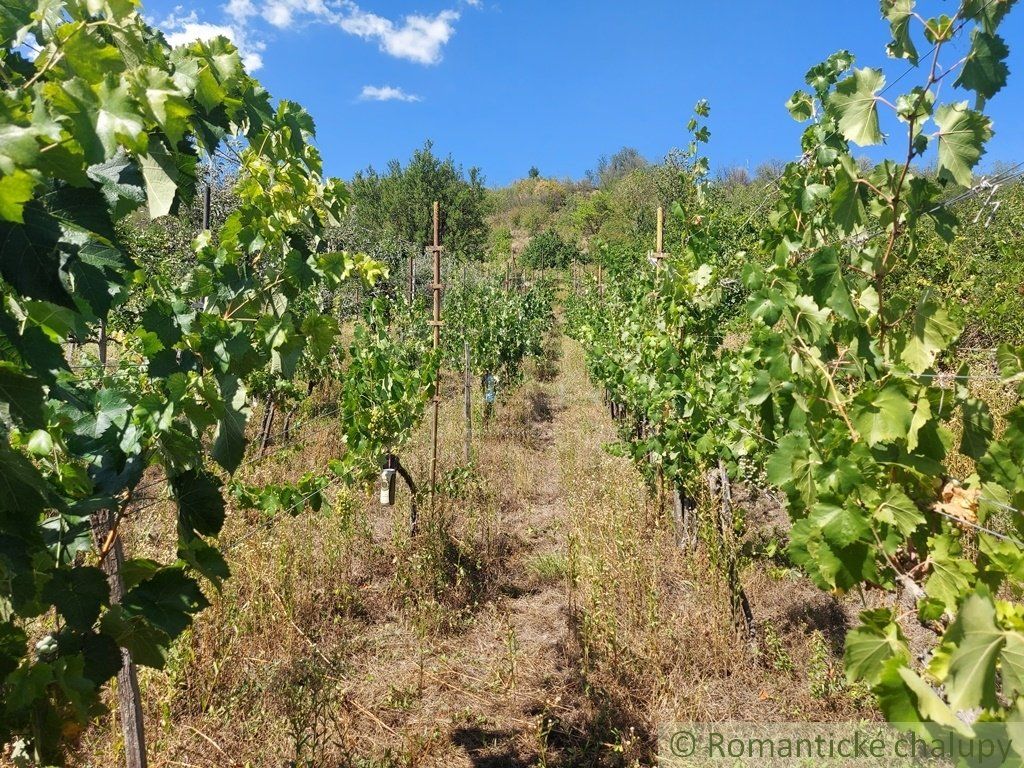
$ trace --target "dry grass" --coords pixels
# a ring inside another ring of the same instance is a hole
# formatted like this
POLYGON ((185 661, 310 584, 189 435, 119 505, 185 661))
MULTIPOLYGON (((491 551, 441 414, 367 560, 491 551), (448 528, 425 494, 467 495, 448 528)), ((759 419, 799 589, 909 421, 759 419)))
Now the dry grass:
MULTIPOLYGON (((462 402, 455 377, 447 380, 440 424, 445 494, 415 542, 406 533, 408 501, 400 490, 398 508, 381 510, 370 491, 343 491, 321 513, 305 513, 252 533, 260 518, 232 509, 223 542, 245 541, 229 554, 233 577, 177 647, 168 670, 142 674, 151 765, 256 768, 275 766, 601 766, 651 764, 654 727, 660 720, 724 720, 839 719, 863 712, 839 682, 837 658, 847 617, 842 608, 788 571, 761 564, 743 576, 765 639, 757 652, 735 639, 725 586, 704 554, 684 554, 675 547, 666 514, 657 508, 629 463, 602 450, 614 436, 599 397, 586 379, 579 346, 565 340, 560 374, 530 380, 505 403, 490 426, 475 425, 475 468, 464 468, 462 402)), ((252 468, 252 483, 293 478, 333 456, 338 449, 336 433, 328 428, 301 445, 252 468)), ((110 716, 93 724, 72 763, 82 766, 109 767, 121 762, 118 725, 110 716)), ((168 509, 133 526, 128 544, 131 556, 166 556, 172 543, 168 509)), ((425 484, 429 458, 426 424, 402 462, 425 484)))

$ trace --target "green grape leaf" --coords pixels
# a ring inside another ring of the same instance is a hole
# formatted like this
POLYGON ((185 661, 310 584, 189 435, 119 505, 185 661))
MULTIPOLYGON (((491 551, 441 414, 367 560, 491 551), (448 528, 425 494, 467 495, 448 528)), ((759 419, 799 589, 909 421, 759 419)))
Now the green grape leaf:
POLYGON ((828 306, 839 316, 855 322, 858 318, 851 295, 840 265, 837 251, 833 248, 824 248, 817 251, 807 262, 811 275, 811 294, 818 306, 828 306))
POLYGON ((891 57, 907 59, 916 67, 918 63, 918 53, 911 34, 911 23, 914 11, 914 0, 882 0, 881 6, 883 15, 890 23, 890 28, 892 40, 886 48, 891 57))
POLYGON ((104 317, 109 313, 125 282, 125 277, 135 265, 126 258, 119 249, 97 242, 91 242, 80 247, 77 254, 78 258, 70 262, 67 268, 67 272, 76 295, 83 299, 98 317, 104 317))
POLYGON ((105 158, 112 157, 121 146, 138 153, 145 153, 148 143, 144 120, 134 99, 131 95, 127 84, 120 81, 112 75, 108 75, 100 85, 96 92, 97 106, 95 132, 105 151, 105 158))
POLYGON ((828 307, 820 307, 812 296, 800 295, 793 298, 788 308, 792 315, 792 322, 797 331, 806 339, 814 343, 825 336, 828 320, 832 310, 828 307))
POLYGON ((964 19, 976 20, 981 22, 985 31, 989 34, 994 34, 1002 20, 1017 0, 964 0, 961 12, 964 19))
POLYGON ((225 505, 221 490, 220 481, 210 473, 194 470, 188 470, 180 474, 171 477, 170 482, 178 503, 178 513, 180 525, 187 531, 194 531, 200 535, 215 536, 221 531, 225 518, 225 505))
POLYGON ((229 376, 220 381, 220 393, 223 400, 223 413, 219 414, 211 457, 229 473, 233 473, 242 462, 246 444, 245 429, 250 413, 247 390, 237 377, 229 376))
POLYGON ((975 29, 972 35, 972 48, 954 85, 974 91, 986 99, 990 99, 1005 86, 1009 75, 1009 69, 1005 61, 1009 54, 1009 50, 1004 40, 999 36, 975 29))
POLYGON ((963 405, 963 433, 960 448, 960 453, 975 459, 981 459, 987 451, 994 434, 994 421, 987 404, 982 400, 975 398, 968 398, 963 405))
POLYGON ((817 497, 817 492, 814 474, 816 468, 821 465, 821 459, 811 447, 806 436, 791 434, 787 434, 780 439, 777 447, 767 463, 767 473, 769 481, 779 488, 792 490, 803 499, 806 506, 812 506, 817 497))
POLYGON ((803 122, 812 118, 814 114, 814 100, 812 96, 805 91, 797 90, 786 103, 786 107, 793 118, 799 122, 803 122))
POLYGON ((84 632, 90 630, 98 618, 103 606, 109 604, 110 592, 106 576, 99 568, 82 566, 65 570, 56 570, 43 590, 42 598, 54 605, 71 628, 84 632))
POLYGON ((850 234, 863 228, 866 214, 865 206, 860 193, 860 186, 857 182, 856 167, 848 168, 844 162, 837 171, 835 186, 831 196, 831 210, 834 219, 844 234, 850 234))
POLYGON ((139 156, 139 162, 144 180, 150 217, 154 219, 168 215, 173 211, 180 181, 178 168, 170 154, 160 142, 154 140, 149 143, 149 153, 139 156))
POLYGON ((984 144, 994 135, 990 119, 982 113, 968 108, 967 102, 940 105, 935 114, 935 121, 940 130, 935 135, 938 140, 938 162, 939 178, 967 187, 971 185, 973 177, 973 170, 984 153, 984 144))
POLYGON ((892 487, 887 490, 885 496, 874 511, 873 516, 878 520, 894 526, 905 536, 910 536, 918 527, 926 522, 925 516, 914 502, 898 488, 892 487))
POLYGON ((110 637, 120 646, 130 651, 133 661, 138 664, 156 669, 162 669, 166 662, 171 640, 167 634, 148 621, 145 616, 133 612, 120 605, 114 605, 100 618, 100 629, 103 634, 110 637))
POLYGON ((108 73, 119 74, 125 70, 125 62, 117 48, 105 42, 99 34, 90 29, 86 21, 79 21, 58 26, 55 36, 65 62, 75 74, 91 82, 99 81, 108 73))
MULTIPOLYGON (((32 20, 32 13, 36 10, 37 4, 36 0, 6 0, 0 7, 0 39, 14 41, 21 29, 29 25, 32 20)), ((0 675, 1 680, 4 675, 0 675)))
POLYGON ((1019 381, 1024 381, 1024 347, 1016 348, 1008 344, 1001 344, 997 350, 997 362, 1003 379, 1008 382, 1019 381))
POLYGON ((153 67, 144 67, 135 74, 140 103, 147 111, 154 122, 161 127, 173 146, 177 146, 182 140, 189 129, 188 120, 194 111, 177 86, 167 74, 153 67))
POLYGON ((970 596, 963 604, 949 633, 959 641, 949 660, 948 674, 945 684, 950 703, 954 710, 963 711, 979 707, 996 707, 996 663, 1005 641, 1004 633, 995 625, 995 607, 989 596, 976 593, 970 596))
POLYGON ((907 667, 907 662, 903 658, 894 657, 885 664, 878 683, 873 689, 879 704, 889 722, 908 723, 935 723, 950 729, 967 739, 975 735, 970 727, 958 718, 950 708, 928 684, 916 673, 907 667))
POLYGON ((137 209, 146 199, 144 186, 146 182, 142 177, 137 164, 122 150, 108 161, 91 166, 88 170, 88 177, 102 186, 100 188, 110 210, 110 215, 117 219, 121 219, 137 209))
POLYGON ((12 363, 0 360, 0 403, 7 403, 11 414, 20 424, 29 429, 38 429, 46 427, 46 421, 44 409, 45 395, 41 381, 33 376, 26 374, 17 366, 12 363))
POLYGON ((962 596, 970 589, 977 568, 970 562, 958 556, 960 552, 959 548, 948 533, 930 538, 929 543, 932 548, 930 556, 932 563, 932 571, 925 583, 924 588, 928 596, 939 601, 951 612, 955 612, 962 596))
POLYGON ((1024 634, 1018 631, 1007 631, 1005 635, 1005 643, 1000 658, 1004 694, 1010 697, 1018 697, 1024 693, 1024 634))
POLYGON ((986 453, 978 462, 977 467, 981 481, 993 483, 1007 489, 1019 488, 1018 484, 1024 476, 1024 468, 1019 457, 1024 456, 1024 405, 1020 405, 1004 415, 1006 429, 998 440, 991 442, 986 453))
POLYGON ((201 538, 195 537, 179 544, 178 557, 206 578, 210 580, 213 585, 219 589, 222 582, 230 577, 230 569, 221 551, 201 538))
POLYGON ((812 507, 808 520, 814 525, 818 526, 827 542, 834 548, 842 549, 860 541, 867 539, 870 535, 871 529, 862 511, 858 509, 819 502, 812 507))
POLYGON ((913 406, 902 387, 894 383, 889 383, 880 388, 868 388, 859 393, 850 405, 849 412, 854 425, 863 439, 870 447, 907 438, 913 417, 913 406))
POLYGON ((877 92, 884 86, 885 78, 881 70, 866 68, 854 70, 850 76, 838 82, 828 100, 828 108, 838 121, 840 131, 845 138, 861 146, 869 146, 881 143, 884 139, 879 124, 877 92))
POLYGON ((4 680, 17 668, 24 653, 28 638, 24 631, 9 621, 2 621, 0 625, 0 680, 4 680))
POLYGON ((309 352, 318 359, 326 358, 334 347, 339 330, 337 321, 332 317, 324 315, 310 315, 303 320, 302 331, 308 338, 309 352))
POLYGON ((196 581, 179 568, 170 567, 163 569, 153 576, 134 587, 126 593, 121 605, 128 615, 144 617, 146 621, 172 639, 177 638, 190 624, 192 616, 210 605, 196 581))
POLYGON ((927 294, 918 304, 911 320, 910 326, 896 334, 896 350, 901 360, 913 373, 922 373, 933 366, 940 352, 944 351, 960 334, 962 327, 958 322, 954 321, 944 306, 927 294))
POLYGON ((121 652, 115 640, 111 636, 91 631, 80 632, 66 627, 57 637, 58 647, 62 656, 80 654, 83 658, 83 674, 97 690, 101 685, 115 676, 121 667, 121 652))
POLYGON ((24 207, 24 224, 19 224, 0 220, 0 242, 4 243, 0 254, 0 275, 23 296, 50 302, 66 307, 74 307, 63 280, 61 271, 63 256, 60 247, 62 232, 59 222, 44 210, 38 201, 33 201, 24 207))
POLYGON ((877 683, 890 659, 899 658, 905 663, 909 663, 910 655, 906 640, 898 625, 893 619, 891 612, 885 608, 863 612, 860 616, 861 624, 849 632, 846 636, 844 658, 847 677, 850 682, 864 682, 871 686, 877 683))
POLYGON ((24 171, 17 169, 12 173, 0 176, 0 218, 13 222, 23 223, 23 211, 26 203, 32 199, 38 183, 36 179, 24 171))

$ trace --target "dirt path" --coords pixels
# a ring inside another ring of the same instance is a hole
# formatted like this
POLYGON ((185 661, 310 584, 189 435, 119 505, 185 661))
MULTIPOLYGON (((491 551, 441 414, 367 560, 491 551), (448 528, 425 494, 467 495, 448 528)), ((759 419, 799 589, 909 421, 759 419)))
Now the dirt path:
MULTIPOLYGON (((556 765, 566 761, 567 734, 562 731, 564 724, 576 719, 573 707, 575 666, 567 649, 572 646, 569 627, 569 594, 565 572, 568 552, 566 511, 559 470, 559 440, 566 415, 565 379, 560 376, 552 382, 534 387, 528 394, 528 442, 532 455, 528 456, 526 486, 531 489, 525 505, 500 524, 518 540, 508 561, 507 578, 499 587, 500 597, 488 606, 472 631, 457 642, 464 666, 457 670, 448 665, 445 686, 455 694, 455 712, 464 707, 474 715, 452 733, 452 741, 462 752, 445 756, 438 764, 482 767, 556 765)), ((444 679, 439 668, 435 680, 444 679)))
MULTIPOLYGON (((153 765, 231 768, 566 768, 592 765, 608 731, 597 724, 581 671, 581 654, 570 608, 569 541, 574 509, 586 508, 588 499, 575 482, 564 484, 566 458, 585 463, 601 477, 602 445, 611 435, 598 396, 587 383, 578 347, 564 339, 563 370, 550 382, 528 380, 501 404, 493 424, 476 432, 477 466, 467 473, 459 469, 463 436, 462 401, 454 383, 442 405, 442 445, 451 452, 444 465, 465 475, 469 489, 451 494, 416 543, 405 538, 406 509, 382 509, 374 496, 341 495, 332 508, 279 521, 272 531, 234 554, 231 579, 197 623, 184 650, 192 661, 170 672, 143 676, 153 765)), ((113 722, 91 731, 75 765, 88 768, 119 763, 113 722)), ((425 433, 408 453, 412 470, 422 477, 428 455, 425 433)), ((308 447, 293 460, 300 465, 321 461, 335 449, 327 445, 308 447)))

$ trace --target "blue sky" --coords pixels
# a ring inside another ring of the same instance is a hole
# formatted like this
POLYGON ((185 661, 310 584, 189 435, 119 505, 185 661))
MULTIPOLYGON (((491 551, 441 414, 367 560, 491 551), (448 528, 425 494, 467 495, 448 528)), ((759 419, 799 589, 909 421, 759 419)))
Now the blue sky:
MULTIPOLYGON (((908 67, 884 57, 887 25, 880 19, 877 0, 651 0, 630 2, 551 0, 144 0, 144 12, 178 40, 223 31, 233 36, 274 97, 298 100, 314 115, 327 173, 348 178, 358 169, 406 157, 427 138, 465 165, 479 165, 492 185, 524 176, 533 164, 546 176, 579 178, 603 155, 629 144, 653 160, 686 143, 685 124, 695 101, 706 97, 712 104, 710 155, 713 169, 739 165, 753 170, 766 159, 790 159, 799 153, 799 128, 782 105, 803 80, 806 69, 841 47, 853 51, 860 66, 882 66, 892 80, 908 67)), ((988 105, 998 133, 984 162, 1024 160, 1024 5, 1013 10, 1000 31, 1011 47, 1011 84, 988 105)), ((920 8, 946 13, 954 3, 922 0, 920 8)), ((947 56, 949 65, 967 51, 963 42, 947 56)), ((918 79, 909 77, 899 84, 908 88, 918 79)))

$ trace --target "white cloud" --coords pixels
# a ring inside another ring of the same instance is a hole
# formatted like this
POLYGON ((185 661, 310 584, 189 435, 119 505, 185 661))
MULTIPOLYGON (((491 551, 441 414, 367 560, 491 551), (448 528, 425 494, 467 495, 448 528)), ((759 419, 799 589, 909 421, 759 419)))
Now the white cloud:
POLYGON ((422 100, 418 95, 407 93, 403 89, 390 86, 369 86, 364 86, 360 95, 360 100, 383 101, 418 102, 422 100))
POLYGON ((168 42, 173 47, 183 45, 198 40, 206 41, 222 36, 231 41, 238 49, 247 72, 253 72, 261 68, 263 64, 261 53, 267 47, 261 40, 251 39, 244 24, 215 24, 199 21, 194 11, 185 16, 172 15, 157 24, 164 32, 168 42))
POLYGON ((336 22, 343 30, 367 40, 377 40, 381 50, 392 56, 424 64, 436 64, 441 60, 443 47, 449 42, 455 32, 454 23, 460 19, 460 12, 452 10, 442 11, 434 16, 426 16, 417 14, 406 16, 400 26, 389 19, 363 10, 350 0, 343 0, 344 11, 336 22))
MULTIPOLYGON (((179 5, 168 18, 155 24, 164 30, 170 45, 179 45, 196 40, 208 40, 219 35, 226 37, 238 47, 247 70, 254 71, 263 66, 262 52, 267 48, 263 33, 268 31, 266 25, 282 30, 304 23, 331 24, 352 35, 377 44, 381 51, 393 57, 432 66, 442 61, 444 48, 455 34, 455 26, 461 15, 457 9, 442 10, 433 15, 416 13, 394 20, 363 9, 353 0, 222 0, 223 23, 213 23, 199 19, 195 11, 186 14, 179 5)), ((476 7, 482 7, 482 0, 452 0, 453 4, 476 7)))
MULTIPOLYGON (((306 16, 329 21, 334 18, 334 14, 327 6, 324 0, 265 0, 261 13, 264 19, 275 27, 284 28, 292 25, 299 18, 306 16)), ((231 0, 231 2, 251 2, 251 0, 231 0)))
POLYGON ((253 4, 252 0, 230 0, 224 7, 225 12, 238 23, 244 24, 251 17, 257 14, 257 10, 253 4))

